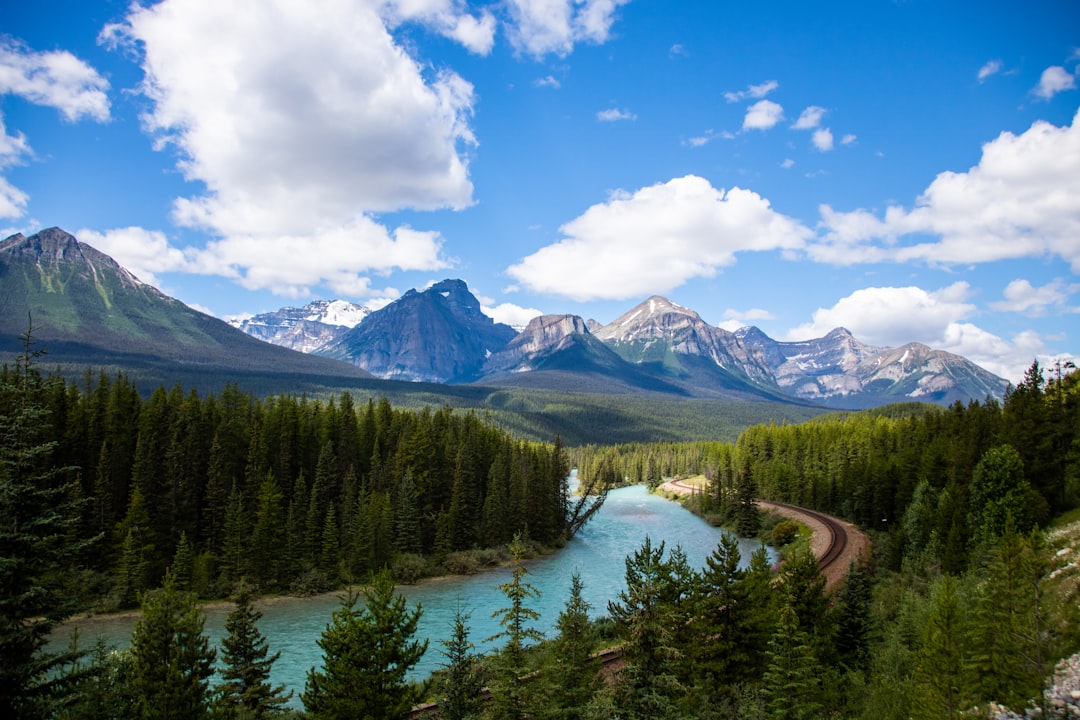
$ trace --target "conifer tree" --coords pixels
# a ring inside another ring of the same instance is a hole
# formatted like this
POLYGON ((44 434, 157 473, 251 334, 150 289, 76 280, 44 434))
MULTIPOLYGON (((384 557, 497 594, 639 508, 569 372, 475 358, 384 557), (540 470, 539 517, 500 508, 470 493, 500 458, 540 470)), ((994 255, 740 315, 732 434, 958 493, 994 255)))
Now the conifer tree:
POLYGON ((194 594, 178 590, 171 573, 166 573, 163 588, 145 593, 142 599, 142 613, 133 630, 130 652, 133 658, 131 681, 139 716, 145 718, 188 720, 207 717, 209 713, 209 695, 208 684, 216 654, 203 631, 205 618, 196 605, 194 594))
POLYGON ((351 591, 341 598, 341 607, 334 612, 318 643, 323 652, 322 667, 309 670, 302 699, 307 712, 315 719, 351 720, 358 718, 385 720, 402 717, 419 699, 419 691, 405 681, 406 675, 427 650, 427 640, 413 640, 422 611, 420 606, 408 612, 404 596, 395 595, 390 573, 384 570, 374 576, 365 593, 365 606, 358 609, 359 595, 351 591))
POLYGON ((624 643, 623 652, 624 665, 620 672, 616 687, 621 705, 631 718, 658 718, 672 716, 676 710, 676 700, 685 689, 675 672, 682 653, 677 634, 686 619, 685 609, 680 607, 689 589, 687 577, 682 576, 681 552, 665 560, 665 542, 655 547, 647 536, 642 547, 626 559, 626 589, 619 594, 618 601, 609 601, 608 610, 624 643))
POLYGON ((395 549, 400 553, 418 553, 422 551, 421 540, 420 518, 416 496, 417 490, 411 470, 406 470, 399 484, 394 522, 395 549))
POLYGON ((808 720, 818 717, 821 709, 820 666, 810 637, 801 627, 795 609, 790 602, 785 602, 781 609, 775 632, 768 646, 768 665, 762 681, 770 719, 776 720, 808 720))
POLYGON ((51 435, 43 397, 48 385, 33 365, 38 355, 29 330, 23 337, 24 352, 11 373, 6 366, 0 380, 0 717, 43 717, 67 695, 64 679, 56 676, 61 665, 75 660, 78 654, 46 651, 49 631, 69 613, 64 596, 57 591, 68 562, 82 551, 85 543, 71 544, 69 530, 77 522, 79 508, 71 505, 71 487, 74 480, 73 468, 59 466, 52 458, 58 442, 51 435))
POLYGON ((492 617, 497 617, 503 630, 487 639, 488 641, 505 640, 500 650, 491 687, 492 697, 491 703, 494 716, 503 720, 525 718, 531 705, 527 685, 529 672, 525 652, 527 644, 538 642, 543 639, 543 635, 531 625, 539 619, 539 613, 527 605, 528 600, 540 597, 539 590, 524 580, 528 572, 523 563, 525 547, 519 534, 509 546, 514 561, 511 580, 498 586, 510 604, 492 613, 492 617))
POLYGON ((548 716, 562 720, 581 720, 586 717, 587 707, 600 687, 600 660, 593 654, 597 644, 596 632, 588 614, 591 606, 583 597, 584 586, 579 573, 575 572, 571 579, 570 594, 557 622, 558 636, 551 643, 548 655, 552 660, 545 666, 543 676, 547 689, 544 700, 548 716))
POLYGON ((181 532, 180 539, 170 568, 177 591, 190 591, 194 566, 193 550, 187 539, 186 533, 181 532))
POLYGON ((483 705, 482 693, 483 685, 478 656, 474 652, 475 646, 469 639, 469 614, 458 608, 455 612, 452 632, 449 639, 440 641, 444 648, 442 652, 447 661, 442 666, 444 674, 440 691, 438 695, 439 715, 443 720, 467 720, 479 718, 483 705))
POLYGON ((915 672, 916 688, 912 702, 912 718, 943 718, 949 720, 960 717, 970 698, 970 694, 965 683, 962 610, 957 594, 956 582, 952 576, 944 575, 933 587, 933 606, 923 634, 923 642, 917 656, 915 672))
POLYGON ((284 685, 273 686, 270 682, 271 667, 280 658, 280 652, 269 655, 268 642, 256 625, 263 615, 253 607, 247 585, 242 585, 235 599, 235 606, 226 619, 225 626, 227 636, 222 639, 222 659, 224 666, 221 672, 223 681, 218 690, 218 706, 227 717, 236 717, 241 708, 248 717, 261 718, 268 714, 279 712, 292 696, 292 690, 286 694, 284 685))

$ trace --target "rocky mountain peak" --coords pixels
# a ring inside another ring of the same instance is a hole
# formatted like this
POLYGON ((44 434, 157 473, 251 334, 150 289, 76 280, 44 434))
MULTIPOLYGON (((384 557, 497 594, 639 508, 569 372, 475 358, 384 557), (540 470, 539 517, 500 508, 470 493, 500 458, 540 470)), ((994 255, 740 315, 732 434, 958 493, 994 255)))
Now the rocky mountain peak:
POLYGON ((668 337, 675 328, 680 328, 690 325, 701 325, 705 323, 696 312, 672 302, 658 295, 654 295, 636 306, 612 322, 596 331, 596 337, 606 342, 629 342, 668 337))
POLYGON ((19 232, 0 242, 0 252, 16 262, 33 264, 42 269, 46 276, 56 273, 67 275, 74 273, 79 276, 93 279, 96 284, 101 282, 101 272, 113 277, 126 285, 147 287, 135 276, 109 256, 84 243, 79 242, 74 236, 57 227, 50 227, 27 237, 19 232))

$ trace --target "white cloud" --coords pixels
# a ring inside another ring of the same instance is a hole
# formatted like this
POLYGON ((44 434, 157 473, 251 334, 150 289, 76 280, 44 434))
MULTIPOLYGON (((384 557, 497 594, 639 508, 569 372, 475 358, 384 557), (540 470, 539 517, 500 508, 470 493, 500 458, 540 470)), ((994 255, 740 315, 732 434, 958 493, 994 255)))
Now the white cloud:
POLYGON ((848 133, 844 135, 841 140, 841 144, 846 146, 853 144, 857 141, 857 135, 848 133))
POLYGON ((510 15, 509 36, 512 44, 519 50, 539 59, 548 54, 554 54, 561 57, 568 55, 576 43, 585 41, 600 44, 607 41, 618 8, 630 0, 506 0, 510 15))
POLYGON ((833 136, 831 132, 828 128, 819 128, 813 132, 812 138, 812 142, 815 148, 821 152, 828 152, 832 150, 834 146, 833 136))
POLYGON ((1051 66, 1043 71, 1039 83, 1033 91, 1036 95, 1045 99, 1049 99, 1060 92, 1077 88, 1075 78, 1062 66, 1051 66))
POLYGON ((769 100, 761 100, 748 107, 742 126, 742 130, 767 130, 778 124, 783 117, 783 106, 769 100))
MULTIPOLYGON (((110 107, 107 93, 109 82, 90 66, 67 51, 34 52, 23 44, 0 36, 0 97, 11 94, 38 105, 55 108, 69 121, 73 122, 85 117, 102 122, 110 119, 110 107)), ((0 171, 23 162, 34 154, 25 135, 20 130, 9 136, 2 114, 0 114, 0 171)), ((11 184, 5 177, 0 176, 0 218, 21 218, 25 213, 29 198, 25 192, 11 184)))
POLYGON ((109 229, 103 233, 87 229, 81 229, 75 235, 79 240, 108 255, 139 278, 143 282, 157 287, 159 282, 157 274, 162 272, 189 271, 192 267, 190 261, 181 250, 170 245, 164 233, 145 229, 140 227, 131 226, 124 228, 109 229))
POLYGON ((1011 341, 1003 339, 968 321, 976 312, 976 306, 969 302, 972 288, 965 282, 958 282, 934 292, 917 287, 873 287, 861 289, 839 300, 830 308, 820 308, 814 312, 812 321, 789 330, 785 339, 793 341, 821 337, 837 327, 847 328, 859 341, 876 346, 895 347, 911 342, 918 342, 933 348, 963 356, 990 371, 1014 382, 1021 378, 1025 369, 1042 349, 1042 341, 1036 334, 1028 332, 1019 334, 1011 341))
POLYGON ((818 127, 822 118, 826 112, 826 109, 818 106, 810 106, 803 110, 796 122, 792 125, 792 129, 801 130, 806 130, 818 127))
POLYGON ((0 218, 18 218, 24 215, 29 198, 27 194, 9 183, 4 177, 0 177, 0 218))
POLYGON ((865 209, 839 213, 826 205, 820 207, 825 236, 807 250, 812 259, 842 265, 864 262, 915 261, 933 264, 978 263, 1025 257, 1058 256, 1070 263, 1074 272, 1080 272, 1080 120, 1079 112, 1070 126, 1058 127, 1040 120, 1019 136, 1006 132, 983 146, 980 164, 963 173, 945 172, 938 175, 909 211, 898 206, 889 207, 881 218, 865 209), (901 242, 909 236, 919 236, 917 241, 901 242))
POLYGON ((482 305, 481 309, 484 314, 492 318, 495 322, 505 324, 518 329, 524 328, 531 320, 544 314, 543 312, 534 308, 526 308, 510 303, 502 303, 496 306, 482 305))
POLYGON ((775 319, 775 315, 768 310, 757 308, 753 308, 742 311, 728 308, 723 312, 724 320, 720 322, 717 326, 726 330, 733 332, 738 329, 757 322, 771 320, 775 319))
POLYGON ((366 294, 369 281, 356 273, 389 268, 429 269, 448 265, 439 256, 441 238, 404 227, 392 231, 372 221, 370 213, 403 209, 464 208, 473 203, 466 148, 476 143, 469 124, 474 103, 473 86, 451 71, 436 72, 432 77, 392 39, 378 11, 394 10, 397 20, 439 18, 441 10, 456 12, 457 4, 427 0, 391 3, 318 0, 302 4, 276 0, 252 4, 242 14, 215 0, 167 0, 151 7, 133 6, 123 25, 106 27, 102 39, 140 48, 145 76, 143 91, 152 102, 143 122, 160 146, 173 145, 181 156, 178 166, 186 178, 205 187, 204 194, 175 200, 173 216, 178 224, 207 230, 220 238, 194 257, 200 270, 236 278, 246 287, 270 288, 290 294, 317 280, 366 294), (374 248, 384 255, 374 259, 361 256, 374 248), (341 247, 328 247, 329 237, 341 242, 341 247))
POLYGON ((422 23, 436 32, 458 42, 472 52, 481 55, 488 55, 493 48, 496 23, 495 17, 487 10, 482 11, 478 18, 467 13, 464 0, 382 0, 382 15, 392 27, 408 21, 422 23))
POLYGON ((757 85, 751 85, 746 90, 734 92, 729 91, 724 93, 724 98, 730 103, 740 102, 746 99, 751 98, 758 99, 763 98, 779 87, 779 83, 773 79, 757 85))
POLYGON ((1009 283, 1003 292, 1004 300, 990 303, 991 308, 998 311, 1022 313, 1030 317, 1040 317, 1045 315, 1049 307, 1055 307, 1073 313, 1080 312, 1080 308, 1068 308, 1067 303, 1070 296, 1080 291, 1080 285, 1074 284, 1067 285, 1062 279, 1057 279, 1041 287, 1034 287, 1027 279, 1016 279, 1009 283))
POLYGON ((610 108, 597 112, 597 120, 601 122, 611 122, 627 120, 637 120, 636 114, 624 109, 614 108, 610 108))
POLYGON ((800 249, 813 232, 795 220, 775 212, 761 195, 737 187, 727 190, 714 188, 706 179, 690 175, 640 189, 633 193, 616 192, 607 202, 595 205, 559 229, 566 237, 535 252, 507 270, 508 274, 532 290, 559 295, 579 301, 598 299, 625 299, 666 292, 695 277, 713 277, 719 268, 735 263, 737 252, 800 249))
POLYGON ((561 85, 558 79, 551 75, 547 75, 534 81, 534 86, 544 88, 559 89, 561 85))
POLYGON ((35 104, 55 108, 70 122, 86 117, 101 122, 109 121, 110 107, 107 92, 110 83, 93 68, 67 51, 33 52, 20 43, 0 40, 0 94, 15 94, 35 104))
POLYGON ((993 59, 984 64, 979 70, 977 74, 977 80, 981 83, 990 77, 1000 72, 1003 63, 997 59, 993 59))
POLYGON ((403 226, 392 231, 368 217, 362 216, 350 223, 312 234, 290 235, 233 235, 212 243, 192 255, 192 271, 229 277, 247 289, 269 289, 279 294, 294 297, 307 295, 312 286, 324 285, 339 296, 366 297, 387 293, 385 289, 373 289, 368 273, 384 275, 394 270, 434 271, 451 267, 451 262, 442 256, 442 238, 438 233, 419 231, 403 226))

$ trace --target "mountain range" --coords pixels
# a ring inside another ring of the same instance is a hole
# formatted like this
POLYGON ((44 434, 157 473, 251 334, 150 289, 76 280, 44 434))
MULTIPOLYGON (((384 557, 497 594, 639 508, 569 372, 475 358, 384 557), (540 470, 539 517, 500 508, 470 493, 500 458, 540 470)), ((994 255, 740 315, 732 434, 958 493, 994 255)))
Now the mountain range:
MULTIPOLYGON (((349 362, 381 378, 451 384, 464 383, 609 393, 659 392, 683 396, 775 401, 796 400, 846 408, 869 407, 894 402, 916 400, 941 404, 1003 396, 1007 382, 959 356, 913 342, 894 349, 863 344, 841 327, 821 338, 797 342, 776 341, 754 326, 732 332, 708 324, 695 311, 654 295, 605 326, 574 315, 545 315, 533 319, 520 333, 483 315, 476 299, 461 280, 444 280, 423 291, 412 290, 384 308, 367 314, 352 328, 339 328, 325 344, 308 351, 349 362)), ((298 315, 316 319, 325 303, 321 301, 300 309, 284 308, 274 322, 285 324, 298 315)))
POLYGON ((0 243, 0 350, 18 349, 18 337, 32 324, 34 337, 48 346, 51 358, 124 368, 179 367, 209 376, 270 373, 301 379, 329 378, 349 382, 375 378, 457 386, 472 385, 610 394, 759 401, 855 409, 912 400, 944 404, 1002 396, 1007 382, 959 356, 914 343, 895 348, 869 347, 840 327, 820 339, 780 343, 753 326, 732 332, 708 324, 694 311, 654 295, 606 325, 572 315, 545 315, 534 319, 520 332, 485 315, 463 281, 449 278, 420 291, 413 290, 375 311, 342 300, 324 301, 250 317, 233 326, 192 309, 139 280, 112 259, 55 227, 30 236, 13 235, 0 243))

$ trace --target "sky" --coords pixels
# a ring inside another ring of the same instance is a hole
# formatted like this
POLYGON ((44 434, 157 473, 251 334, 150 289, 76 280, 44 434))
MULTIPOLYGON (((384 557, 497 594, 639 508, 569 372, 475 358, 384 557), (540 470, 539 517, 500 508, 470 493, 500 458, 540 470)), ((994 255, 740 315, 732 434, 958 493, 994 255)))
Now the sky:
POLYGON ((643 0, 168 0, 153 3, 76 0, 0 3, 0 237, 58 226, 116 259, 144 281, 204 312, 226 319, 339 297, 375 308, 445 278, 462 278, 494 319, 521 327, 535 315, 571 313, 606 324, 655 293, 694 310, 708 323, 730 330, 753 324, 778 341, 804 340, 844 326, 865 344, 894 347, 911 341, 959 354, 1016 383, 1035 359, 1046 368, 1080 354, 1080 1, 857 0, 824 3, 643 0))

